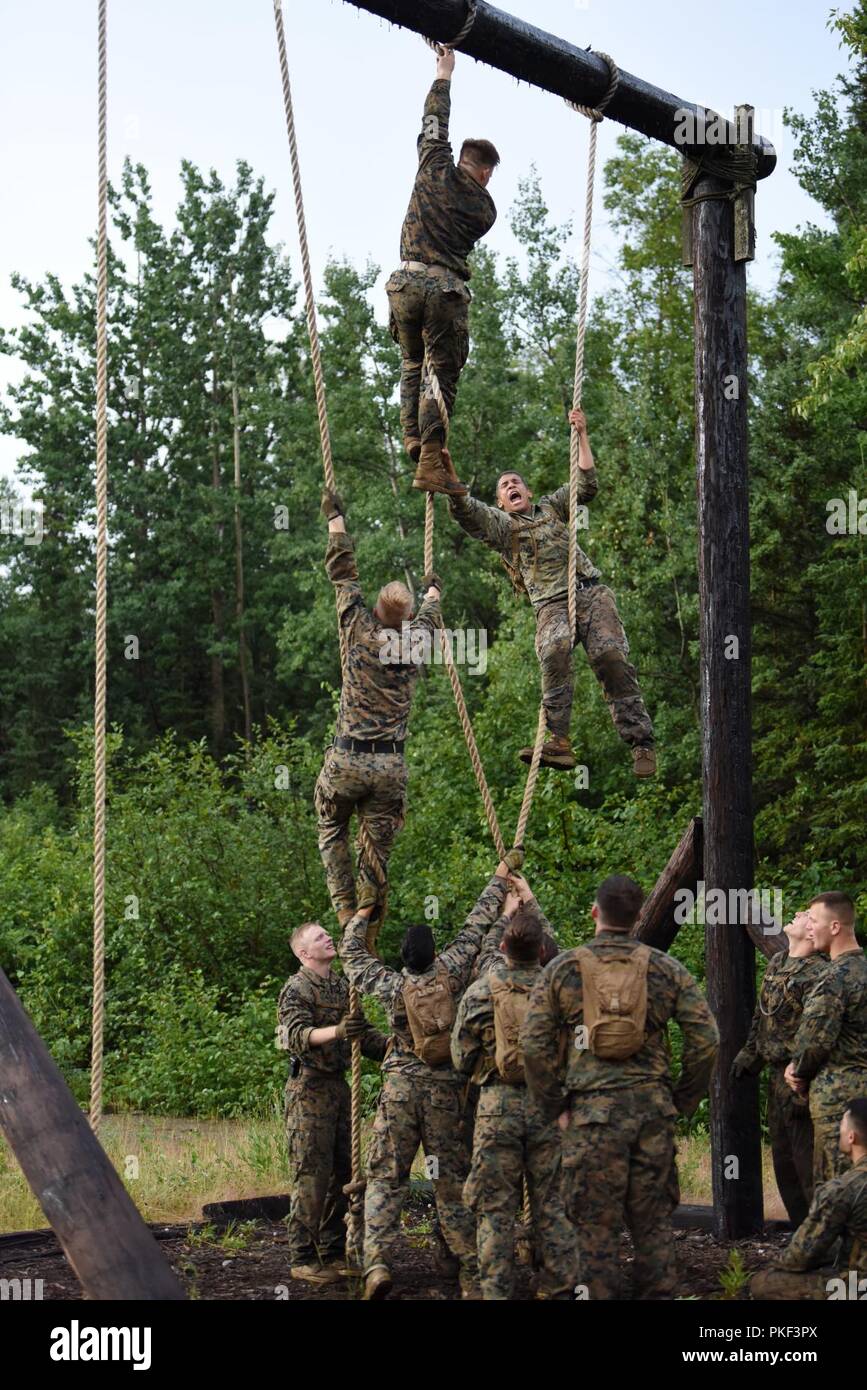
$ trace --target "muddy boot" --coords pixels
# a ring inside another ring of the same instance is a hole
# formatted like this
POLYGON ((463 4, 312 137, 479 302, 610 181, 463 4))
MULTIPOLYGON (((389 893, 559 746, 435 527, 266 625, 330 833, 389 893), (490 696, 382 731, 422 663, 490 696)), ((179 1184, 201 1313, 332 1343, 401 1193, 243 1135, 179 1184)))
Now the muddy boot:
POLYGON ((378 1301, 384 1299, 390 1291, 393 1283, 391 1275, 387 1267, 381 1264, 375 1266, 366 1273, 363 1298, 367 1301, 378 1301))
POLYGON ((657 770, 657 764, 655 751, 654 747, 633 747, 632 751, 634 772, 637 778, 649 777, 655 775, 657 770))
POLYGON ((325 1285, 340 1281, 344 1276, 333 1267, 316 1264, 292 1266, 290 1270, 290 1278, 319 1285, 325 1285))
POLYGON ((454 496, 465 496, 468 490, 457 478, 454 468, 443 449, 441 437, 435 436, 422 444, 415 477, 412 486, 417 489, 454 496))
MULTIPOLYGON (((543 745, 540 760, 540 765, 565 770, 574 769, 577 765, 577 760, 572 750, 569 738, 565 736, 551 736, 543 745)), ((533 756, 533 746, 528 746, 520 750, 518 757, 522 762, 530 764, 533 756)))
POLYGON ((422 445, 420 437, 404 436, 404 446, 408 455, 413 463, 418 463, 422 445))

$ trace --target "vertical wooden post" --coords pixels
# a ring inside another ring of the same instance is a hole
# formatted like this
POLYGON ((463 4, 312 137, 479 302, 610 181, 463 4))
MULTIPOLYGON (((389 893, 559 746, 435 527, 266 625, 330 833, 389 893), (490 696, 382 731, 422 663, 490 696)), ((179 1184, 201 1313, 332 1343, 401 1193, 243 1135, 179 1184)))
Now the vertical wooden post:
POLYGON ((132 1201, 4 973, 0 969, 0 1126, 88 1298, 103 1300, 184 1300, 184 1291, 132 1201))
MULTIPOLYGON (((704 830, 704 878, 708 895, 714 889, 744 890, 753 888, 754 853, 751 784, 751 669, 747 388, 746 265, 734 260, 734 218, 729 198, 707 198, 694 204, 692 235, 694 274, 696 441, 698 499, 704 830)), ((755 999, 755 950, 743 924, 726 911, 724 923, 705 926, 708 1000, 721 1030, 721 1052, 711 1091, 711 1129, 715 1225, 718 1238, 740 1238, 760 1228, 763 1218, 758 1083, 755 1078, 729 1084, 729 1065, 746 1039, 755 999)), ((726 193, 726 183, 705 175, 695 188, 695 194, 726 193)))

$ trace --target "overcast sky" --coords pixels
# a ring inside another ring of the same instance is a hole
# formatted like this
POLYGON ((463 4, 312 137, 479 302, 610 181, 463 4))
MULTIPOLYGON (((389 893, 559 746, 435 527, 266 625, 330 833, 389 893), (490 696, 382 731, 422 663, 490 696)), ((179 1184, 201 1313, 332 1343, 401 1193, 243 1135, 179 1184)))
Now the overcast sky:
MULTIPOLYGON (((297 266, 296 234, 271 0, 109 0, 109 175, 115 180, 125 154, 147 165, 158 216, 169 222, 179 195, 178 162, 184 157, 230 180, 236 158, 243 157, 277 190, 273 235, 284 242, 297 266)), ((570 41, 610 52, 622 68, 682 97, 727 113, 740 101, 755 105, 757 129, 776 145, 780 164, 757 194, 758 255, 749 272, 753 285, 770 290, 777 272, 771 233, 824 219, 789 173, 792 150, 782 119, 783 107, 812 111, 812 91, 830 87, 845 63, 836 35, 825 27, 830 5, 818 0, 729 0, 724 6, 692 5, 670 0, 503 0, 500 7, 570 41)), ((286 0, 284 10, 309 231, 317 280, 329 255, 381 266, 376 299, 384 306, 382 287, 397 259, 400 226, 411 184, 421 109, 436 60, 421 40, 339 0, 286 0)), ((0 324, 21 322, 20 300, 8 283, 13 269, 37 279, 50 269, 69 285, 85 271, 96 217, 96 0, 0 0, 3 40, 0 125, 4 202, 0 228, 0 324)), ((587 128, 562 102, 459 55, 453 85, 452 137, 485 136, 495 141, 503 158, 491 188, 501 215, 487 243, 503 255, 515 250, 507 214, 521 180, 535 161, 553 218, 581 220, 587 128)), ((598 200, 590 294, 609 287, 616 248, 598 200)), ((622 127, 605 120, 600 131, 599 160, 609 157, 622 127)), ((9 473, 21 446, 0 438, 0 472, 9 473)), ((0 387, 15 372, 0 359, 0 387)))

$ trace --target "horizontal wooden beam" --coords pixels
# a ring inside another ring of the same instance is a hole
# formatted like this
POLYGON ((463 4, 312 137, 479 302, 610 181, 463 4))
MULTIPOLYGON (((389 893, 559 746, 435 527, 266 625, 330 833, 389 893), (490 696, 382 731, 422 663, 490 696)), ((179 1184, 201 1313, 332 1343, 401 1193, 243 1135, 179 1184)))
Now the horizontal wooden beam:
MULTIPOLYGON (((595 53, 582 49, 479 0, 475 21, 459 51, 551 93, 585 105, 595 105, 609 84, 607 63, 595 53)), ((678 97, 622 69, 618 89, 606 111, 606 117, 689 154, 706 146, 711 154, 715 145, 738 143, 735 125, 727 120, 721 125, 717 112, 678 97), (686 128, 686 118, 692 117, 693 128, 686 128), (685 144, 680 138, 685 132, 691 143, 685 144)), ((467 0, 346 0, 357 7, 431 39, 446 41, 458 34, 467 17, 467 0)), ((752 140, 758 159, 758 178, 768 177, 777 163, 773 144, 757 135, 752 140)))
POLYGON ((99 1300, 184 1300, 185 1293, 135 1206, 4 973, 0 969, 0 1126, 88 1298, 99 1300))

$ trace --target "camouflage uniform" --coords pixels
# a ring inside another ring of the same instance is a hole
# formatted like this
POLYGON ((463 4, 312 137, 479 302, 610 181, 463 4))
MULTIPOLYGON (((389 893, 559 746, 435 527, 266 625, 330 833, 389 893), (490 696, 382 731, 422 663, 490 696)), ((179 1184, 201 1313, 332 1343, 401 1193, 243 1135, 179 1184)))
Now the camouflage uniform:
POLYGON ((449 142, 450 80, 436 79, 426 99, 422 131, 418 138, 419 167, 401 235, 401 259, 434 268, 426 271, 398 269, 387 282, 391 331, 402 352, 401 419, 405 438, 427 440, 442 427, 437 403, 427 392, 420 398, 422 364, 426 350, 440 385, 450 417, 453 411, 458 379, 469 353, 468 310, 471 296, 466 283, 471 276, 467 258, 477 241, 492 228, 497 212, 490 194, 454 162, 449 142))
POLYGON ((753 1298, 772 1300, 825 1300, 829 1298, 828 1282, 839 1277, 848 1288, 850 1271, 857 1280, 867 1278, 867 1158, 863 1158, 841 1176, 831 1179, 817 1189, 808 1215, 773 1268, 759 1273, 753 1277, 751 1290, 753 1298), (836 1265, 832 1265, 838 1238, 842 1243, 836 1265))
MULTIPOLYGON (((718 1030, 704 997, 687 969, 673 957, 652 949, 647 974, 647 1036, 643 1048, 624 1061, 604 1060, 577 1046, 576 1028, 583 1023, 582 973, 575 950, 561 954, 543 970, 533 993, 522 1039, 529 1094, 547 1121, 566 1109, 571 1112, 562 1150, 566 1211, 577 1228, 581 1279, 593 1300, 617 1298, 620 1229, 624 1218, 633 1238, 635 1298, 673 1298, 675 1286, 675 1256, 670 1217, 679 1200, 674 1137, 676 1116, 691 1114, 706 1091, 718 1049, 718 1030), (683 1032, 683 1066, 677 1083, 672 1085, 665 1027, 673 1017, 683 1032)), ((640 943, 622 933, 602 932, 587 944, 591 952, 604 958, 611 947, 638 947, 640 943)))
POLYGON ((541 973, 538 964, 511 965, 502 955, 503 969, 495 965, 468 989, 460 1004, 452 1038, 452 1059, 458 1071, 471 1076, 481 1089, 476 1117, 472 1167, 463 1193, 467 1205, 477 1215, 477 1243, 481 1289, 485 1300, 508 1300, 513 1296, 515 1219, 522 1202, 522 1179, 526 1177, 532 1213, 533 1232, 542 1267, 540 1286, 549 1296, 572 1291, 577 1277, 577 1252, 574 1232, 566 1217, 561 1189, 561 1142, 556 1121, 545 1123, 531 1105, 525 1085, 503 1082, 495 1066, 494 1009, 490 985, 491 973, 532 988, 541 973))
MULTIPOLYGON (((340 949, 350 981, 359 991, 372 994, 386 1007, 393 1039, 383 1066, 383 1083, 366 1164, 364 1271, 388 1262, 389 1248, 399 1233, 400 1216, 415 1155, 421 1143, 427 1160, 435 1160, 431 1174, 441 1232, 453 1254, 460 1258, 462 1270, 471 1276, 475 1273, 475 1224, 462 1199, 462 1189, 469 1170, 470 1156, 461 1114, 463 1087, 459 1075, 447 1064, 433 1068, 416 1055, 402 994, 406 978, 423 979, 433 974, 434 966, 421 977, 390 968, 367 952, 365 937, 366 919, 356 917, 347 926, 340 949)), ((483 942, 484 929, 499 917, 507 889, 506 880, 492 877, 456 940, 436 958, 439 966, 447 969, 453 994, 458 997, 465 990, 474 960, 483 942)))
POLYGON ((806 957, 795 958, 781 950, 770 961, 766 970, 746 1044, 735 1059, 735 1065, 749 1075, 758 1074, 764 1065, 769 1065, 768 1118, 775 1175, 779 1190, 790 1218, 797 1227, 806 1217, 812 1197, 813 1128, 807 1099, 796 1096, 786 1082, 784 1076, 807 996, 828 967, 828 958, 818 952, 806 957))
MULTIPOLYGON (((573 696, 572 643, 568 615, 568 484, 533 506, 530 512, 509 514, 469 496, 449 498, 449 506, 456 521, 468 534, 500 553, 527 593, 537 615, 536 652, 541 667, 542 695, 548 728, 554 735, 569 737, 573 696)), ((576 596, 577 638, 584 647, 593 672, 599 682, 617 732, 630 746, 654 746, 653 728, 642 697, 634 666, 628 660, 629 646, 611 589, 597 582, 600 573, 579 546, 576 565, 580 583, 576 596)), ((589 502, 599 489, 595 469, 579 471, 578 504, 589 502)))
MULTIPOLYGON (((384 635, 389 632, 364 605, 351 538, 345 533, 330 533, 325 566, 336 590, 338 617, 345 639, 347 663, 337 720, 336 736, 366 743, 401 743, 405 740, 412 699, 421 666, 415 663, 382 662, 384 635)), ((355 887, 349 843, 349 821, 355 811, 375 844, 382 870, 386 870, 393 841, 403 824, 406 798, 407 772, 403 751, 387 752, 329 748, 313 794, 318 821, 318 842, 334 911, 355 911, 355 887)), ((406 634, 406 652, 411 652, 413 639, 425 634, 430 639, 439 620, 439 600, 425 600, 406 634)), ((375 885, 376 875, 361 857, 358 878, 375 885)))
MULTIPOLYGON (((351 1059, 351 1044, 338 1041, 311 1048, 308 1040, 312 1029, 334 1025, 349 1011, 349 988, 345 978, 332 972, 324 978, 303 966, 285 983, 277 1003, 281 1045, 301 1063, 298 1077, 288 1079, 285 1094, 285 1114, 290 1165, 293 1170, 294 1182, 288 1226, 288 1251, 292 1266, 331 1261, 342 1255, 346 1235, 343 1219, 347 1204, 342 1188, 351 1176, 350 1131, 350 1093, 344 1075, 351 1059)), ((372 1024, 361 1038, 363 1054, 378 1061, 384 1057, 387 1040, 372 1024)))
POLYGON ((819 1184, 846 1171, 848 1161, 839 1149, 839 1124, 850 1100, 867 1093, 867 960, 863 951, 856 947, 840 955, 831 962, 805 1003, 802 1019, 793 1044, 792 1059, 796 1075, 810 1082, 809 1105, 814 1127, 814 1183, 819 1184))

